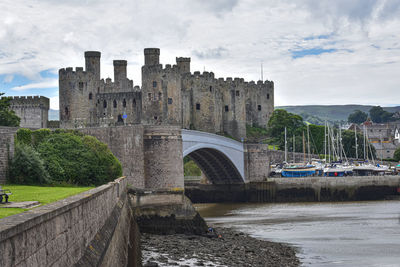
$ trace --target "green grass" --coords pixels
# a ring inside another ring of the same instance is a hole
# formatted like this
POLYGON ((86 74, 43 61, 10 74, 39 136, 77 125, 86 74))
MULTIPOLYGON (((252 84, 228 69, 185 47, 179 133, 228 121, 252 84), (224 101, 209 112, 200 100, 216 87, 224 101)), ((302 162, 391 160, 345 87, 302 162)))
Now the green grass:
MULTIPOLYGON (((15 185, 5 185, 1 188, 11 190, 12 194, 8 200, 12 202, 33 201, 39 201, 41 205, 43 205, 54 202, 88 190, 94 187, 53 187, 37 186, 15 185)), ((14 208, 3 208, 0 204, 0 219, 9 216, 23 212, 28 209, 14 208)))

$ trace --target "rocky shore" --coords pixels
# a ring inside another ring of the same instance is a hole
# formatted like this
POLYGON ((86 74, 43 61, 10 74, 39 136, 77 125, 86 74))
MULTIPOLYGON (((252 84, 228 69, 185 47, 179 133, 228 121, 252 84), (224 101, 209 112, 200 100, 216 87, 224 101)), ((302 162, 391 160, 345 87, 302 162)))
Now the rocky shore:
POLYGON ((183 234, 165 235, 160 235, 143 233, 141 240, 142 246, 143 266, 238 266, 299 266, 300 262, 296 256, 293 248, 283 244, 259 240, 242 233, 225 228, 215 228, 214 233, 210 233, 203 235, 187 235, 183 234))

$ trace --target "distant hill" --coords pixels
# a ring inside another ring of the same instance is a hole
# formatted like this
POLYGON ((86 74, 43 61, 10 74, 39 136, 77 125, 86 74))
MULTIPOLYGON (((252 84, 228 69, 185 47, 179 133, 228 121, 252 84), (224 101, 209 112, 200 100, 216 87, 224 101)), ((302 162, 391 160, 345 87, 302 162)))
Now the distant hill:
MULTIPOLYGON (((319 124, 323 124, 325 120, 332 122, 343 121, 347 121, 348 116, 356 110, 360 110, 364 112, 368 113, 373 106, 369 105, 304 105, 300 106, 276 106, 275 109, 284 109, 289 112, 297 114, 302 116, 306 120, 312 123, 319 124), (306 119, 310 117, 310 120, 306 119)), ((389 112, 394 113, 400 111, 400 106, 396 106, 394 107, 383 107, 383 109, 389 112)))
POLYGON ((54 110, 50 109, 48 115, 48 119, 51 120, 59 120, 59 110, 54 110))

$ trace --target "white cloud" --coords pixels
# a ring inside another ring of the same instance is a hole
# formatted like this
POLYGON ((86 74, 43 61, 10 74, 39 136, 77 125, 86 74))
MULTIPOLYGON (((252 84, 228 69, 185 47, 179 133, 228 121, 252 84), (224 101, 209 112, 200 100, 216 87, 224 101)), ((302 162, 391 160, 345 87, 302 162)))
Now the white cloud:
POLYGON ((55 97, 50 97, 50 109, 57 110, 59 110, 59 97, 57 96, 53 96, 55 97))
POLYGON ((28 84, 11 88, 11 90, 18 91, 25 91, 31 89, 36 89, 49 88, 53 88, 58 87, 58 80, 56 79, 47 79, 49 80, 40 81, 42 82, 32 83, 28 84))
POLYGON ((118 0, 57 1, 47 0, 36 1, 2 0, 0 6, 2 13, 0 20, 0 74, 22 74, 32 80, 31 84, 12 89, 21 91, 37 88, 57 88, 55 80, 41 80, 39 73, 44 70, 84 65, 83 52, 87 50, 102 50, 102 77, 113 77, 112 59, 128 59, 128 76, 140 85, 141 66, 143 62, 143 47, 161 47, 161 63, 174 63, 176 56, 192 56, 192 70, 203 70, 214 71, 217 77, 242 77, 247 80, 258 79, 260 75, 260 61, 264 63, 265 77, 275 81, 276 105, 288 104, 375 103, 383 105, 400 104, 400 77, 398 73, 400 58, 400 0, 295 0, 251 0, 195 1, 175 0, 167 1, 145 0, 128 1, 118 0), (315 48, 335 49, 339 52, 292 59, 290 51, 315 48), (328 38, 307 38, 326 34, 328 38))

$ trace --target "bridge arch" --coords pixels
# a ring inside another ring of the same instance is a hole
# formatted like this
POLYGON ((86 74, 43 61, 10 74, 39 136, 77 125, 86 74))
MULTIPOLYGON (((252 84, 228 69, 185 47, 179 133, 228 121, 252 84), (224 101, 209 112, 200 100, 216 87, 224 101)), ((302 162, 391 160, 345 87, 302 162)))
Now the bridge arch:
POLYGON ((183 152, 183 157, 188 156, 195 162, 210 181, 214 184, 239 184, 245 182, 244 169, 244 155, 243 144, 234 140, 221 136, 204 132, 188 130, 182 130, 183 152))

